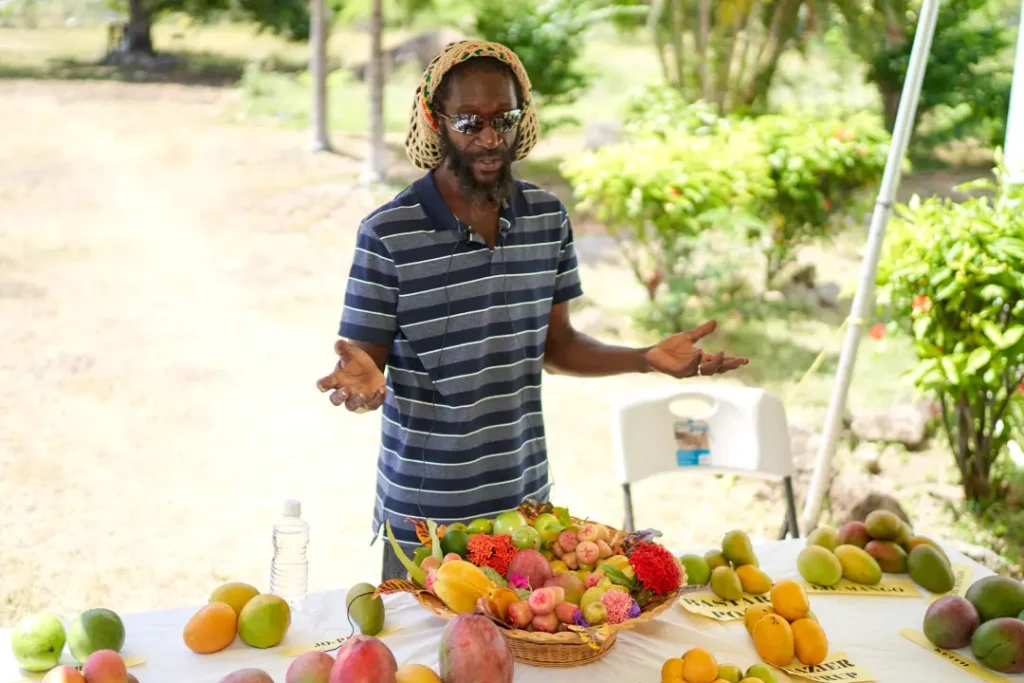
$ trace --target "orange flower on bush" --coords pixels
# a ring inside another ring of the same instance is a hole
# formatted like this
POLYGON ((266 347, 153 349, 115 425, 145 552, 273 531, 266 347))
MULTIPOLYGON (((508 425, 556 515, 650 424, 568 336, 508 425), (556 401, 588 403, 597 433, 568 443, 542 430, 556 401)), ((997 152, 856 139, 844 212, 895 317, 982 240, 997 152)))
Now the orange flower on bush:
POLYGON ((886 335, 886 330, 885 325, 881 323, 877 323, 872 326, 869 331, 869 336, 876 341, 881 341, 886 335))
POLYGON ((912 310, 914 314, 917 314, 930 311, 932 304, 931 299, 925 295, 917 295, 912 300, 912 310))
POLYGON ((468 543, 467 559, 473 564, 479 567, 489 566, 504 577, 512 557, 516 554, 517 550, 513 544, 510 536, 506 534, 495 535, 483 534, 476 534, 468 543))

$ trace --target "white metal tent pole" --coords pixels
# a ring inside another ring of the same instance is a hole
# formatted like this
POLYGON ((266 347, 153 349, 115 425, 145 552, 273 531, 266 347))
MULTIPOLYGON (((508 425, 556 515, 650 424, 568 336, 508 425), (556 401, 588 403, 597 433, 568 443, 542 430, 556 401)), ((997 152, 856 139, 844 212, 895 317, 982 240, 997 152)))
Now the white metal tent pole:
POLYGON ((1012 82, 1006 134, 1004 149, 1004 162, 1008 169, 1018 182, 1024 182, 1024 5, 1022 5, 1012 82))
POLYGON ((800 527, 806 534, 817 525, 821 504, 831 478, 831 464, 842 423, 845 405, 864 323, 871 315, 874 284, 881 249, 900 179, 902 165, 915 118, 929 53, 935 29, 940 0, 924 0, 920 14, 906 76, 902 91, 887 160, 871 221, 866 251, 862 265, 859 285, 854 298, 828 409, 822 439, 808 491, 800 527))

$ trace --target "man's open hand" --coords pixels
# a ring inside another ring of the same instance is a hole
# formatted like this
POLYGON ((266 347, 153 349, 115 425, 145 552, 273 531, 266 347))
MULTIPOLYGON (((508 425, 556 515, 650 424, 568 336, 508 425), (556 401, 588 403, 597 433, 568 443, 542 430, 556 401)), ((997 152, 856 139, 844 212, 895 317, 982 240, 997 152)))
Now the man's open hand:
POLYGON ((384 375, 369 354, 344 339, 339 339, 335 345, 335 351, 339 357, 335 370, 329 375, 317 381, 317 387, 323 393, 330 391, 330 401, 336 406, 345 405, 348 410, 358 412, 377 409, 383 402, 386 391, 386 387, 384 375))
POLYGON ((646 359, 652 369, 677 378, 691 377, 695 375, 708 376, 734 370, 749 362, 747 358, 726 356, 723 352, 711 355, 695 346, 697 342, 714 331, 718 324, 714 321, 708 321, 697 327, 671 336, 664 339, 646 353, 646 359))

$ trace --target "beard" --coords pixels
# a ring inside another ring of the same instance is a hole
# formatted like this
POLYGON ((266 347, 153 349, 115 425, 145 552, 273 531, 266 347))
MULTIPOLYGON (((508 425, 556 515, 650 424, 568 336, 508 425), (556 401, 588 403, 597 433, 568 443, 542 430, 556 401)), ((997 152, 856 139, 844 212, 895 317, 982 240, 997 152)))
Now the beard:
POLYGON ((441 152, 445 163, 458 180, 463 197, 471 204, 492 202, 500 206, 506 206, 516 188, 516 184, 511 171, 512 151, 508 146, 503 146, 491 151, 482 150, 474 153, 464 153, 451 142, 447 129, 443 127, 441 135, 441 152), (500 156, 502 163, 497 178, 490 182, 479 182, 473 174, 472 165, 475 161, 485 158, 489 159, 500 156))

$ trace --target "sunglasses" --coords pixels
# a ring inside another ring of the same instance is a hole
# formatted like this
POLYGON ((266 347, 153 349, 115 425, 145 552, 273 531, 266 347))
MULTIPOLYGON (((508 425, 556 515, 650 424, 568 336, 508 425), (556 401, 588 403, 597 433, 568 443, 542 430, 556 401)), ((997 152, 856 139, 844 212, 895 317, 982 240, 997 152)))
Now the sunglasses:
POLYGON ((479 134, 488 122, 495 131, 500 134, 509 133, 517 128, 522 118, 523 113, 519 108, 493 115, 489 120, 476 114, 458 114, 451 116, 443 114, 437 114, 447 120, 453 130, 463 135, 472 136, 479 134))

